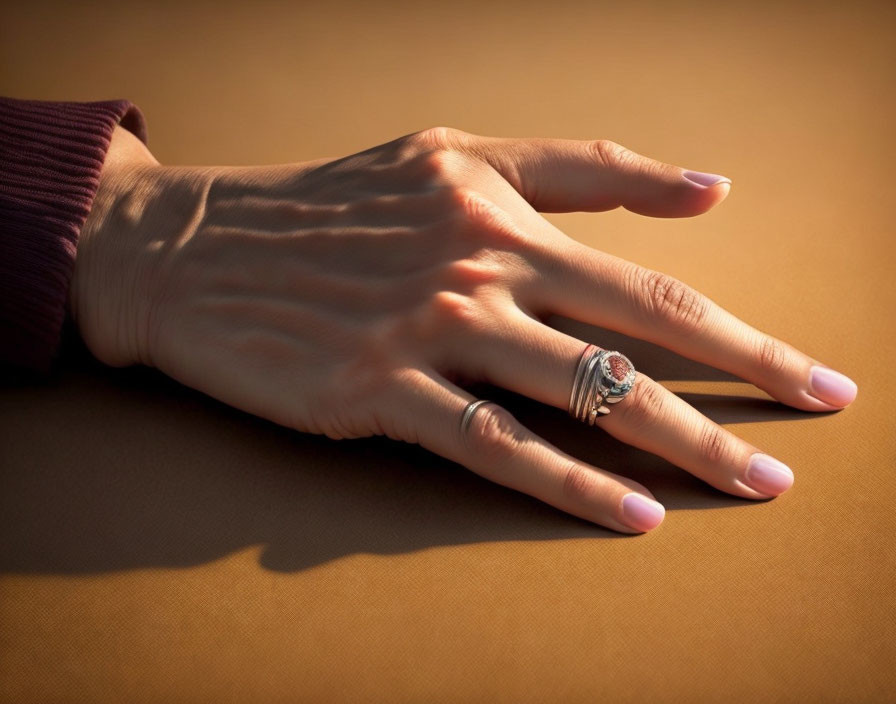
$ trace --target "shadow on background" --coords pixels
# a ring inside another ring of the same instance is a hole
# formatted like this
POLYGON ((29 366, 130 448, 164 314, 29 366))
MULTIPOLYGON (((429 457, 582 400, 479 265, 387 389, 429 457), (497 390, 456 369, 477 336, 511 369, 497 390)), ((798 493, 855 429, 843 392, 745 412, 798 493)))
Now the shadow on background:
MULTIPOLYGON (((148 368, 111 369, 100 364, 69 342, 65 360, 50 383, 6 380, 1 406, 4 420, 0 436, 0 571, 8 573, 88 573, 156 566, 172 567, 202 564, 254 544, 266 544, 260 564, 273 571, 294 571, 356 553, 394 554, 437 546, 494 541, 594 538, 632 539, 562 512, 527 495, 502 487, 420 448, 382 438, 336 441, 287 429, 225 405, 148 368)), ((570 420, 566 413, 487 385, 470 391, 505 405, 526 425, 570 454, 645 484, 669 510, 756 504, 718 491, 677 467, 570 420)), ((733 380, 731 376, 683 358, 651 344, 557 319, 558 328, 627 352, 643 372, 660 379, 733 380)), ((719 423, 813 417, 769 400, 684 393, 682 397, 719 423)))

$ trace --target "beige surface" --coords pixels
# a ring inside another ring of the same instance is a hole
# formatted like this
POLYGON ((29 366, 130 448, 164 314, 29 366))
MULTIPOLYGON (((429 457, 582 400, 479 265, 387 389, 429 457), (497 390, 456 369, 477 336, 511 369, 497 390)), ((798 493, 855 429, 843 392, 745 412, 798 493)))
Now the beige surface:
POLYGON ((74 355, 48 384, 6 386, 0 398, 0 696, 5 701, 707 701, 883 702, 896 698, 893 592, 896 582, 892 344, 896 341, 892 185, 896 18, 890 5, 745 3, 492 4, 384 5, 224 3, 93 4, 28 2, 0 8, 0 94, 53 99, 131 98, 145 110, 155 155, 171 164, 276 162, 346 154, 437 123, 491 135, 608 138, 667 161, 732 177, 733 193, 714 213, 692 220, 656 221, 622 212, 549 216, 572 236, 686 280, 740 316, 854 377, 861 389, 856 404, 841 413, 813 415, 782 407, 748 385, 645 344, 558 319, 557 325, 628 353, 638 365, 725 426, 794 467, 796 486, 778 500, 756 503, 720 493, 673 466, 571 422, 562 412, 485 389, 564 450, 645 483, 669 509, 663 527, 643 537, 622 537, 487 481, 414 447, 381 440, 338 442, 289 431, 221 405, 148 369, 108 370, 74 355))

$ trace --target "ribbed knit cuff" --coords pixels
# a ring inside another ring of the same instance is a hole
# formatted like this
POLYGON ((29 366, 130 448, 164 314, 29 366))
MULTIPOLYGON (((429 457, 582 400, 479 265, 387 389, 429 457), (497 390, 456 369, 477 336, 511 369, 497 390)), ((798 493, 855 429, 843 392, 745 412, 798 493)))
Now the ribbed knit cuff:
POLYGON ((59 349, 78 237, 96 194, 100 173, 114 129, 118 123, 146 142, 145 120, 138 108, 127 100, 81 103, 20 100, 0 97, 0 364, 10 364, 44 374, 49 372, 59 349))

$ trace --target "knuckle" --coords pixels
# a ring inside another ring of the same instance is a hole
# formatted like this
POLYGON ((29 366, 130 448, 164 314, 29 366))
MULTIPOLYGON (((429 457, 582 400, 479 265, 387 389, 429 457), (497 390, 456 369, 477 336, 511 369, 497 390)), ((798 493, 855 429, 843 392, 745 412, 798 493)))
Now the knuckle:
POLYGON ((705 319, 707 308, 706 299, 694 289, 675 278, 658 271, 644 271, 639 277, 637 297, 641 302, 648 316, 654 321, 687 331, 693 330, 699 327, 705 319))
POLYGON ((479 408, 468 428, 465 440, 477 455, 480 460, 484 460, 491 468, 501 468, 508 465, 520 453, 525 441, 525 431, 516 419, 505 409, 493 403, 488 403, 479 408))
POLYGON ((418 161, 423 178, 429 182, 444 183, 450 183, 457 170, 458 154, 445 149, 435 148, 423 152, 418 156, 418 161))
POLYGON ((495 250, 525 250, 531 243, 530 237, 514 223, 512 219, 503 209, 481 194, 467 187, 457 187, 452 195, 454 212, 463 222, 462 228, 471 235, 480 246, 495 250))
POLYGON ((435 126, 420 131, 411 135, 411 140, 423 148, 436 149, 448 149, 455 145, 460 139, 462 133, 456 129, 444 126, 435 126))
POLYGON ((483 258, 469 258, 455 260, 446 265, 444 275, 445 284, 452 290, 464 292, 471 292, 480 286, 497 282, 501 274, 499 267, 483 258))
POLYGON ((450 195, 456 212, 466 220, 479 225, 489 224, 494 220, 496 207, 482 195, 471 188, 464 186, 455 187, 450 195))
POLYGON ((705 425, 701 431, 699 443, 699 451, 700 455, 705 462, 712 465, 723 463, 731 455, 730 446, 726 432, 722 428, 710 422, 705 425))
POLYGON ((638 378, 629 396, 618 405, 622 418, 623 423, 634 432, 640 432, 646 430, 659 418, 663 417, 667 409, 668 401, 666 389, 652 379, 638 373, 638 378))
POLYGON ((590 149, 595 159, 599 165, 610 170, 616 170, 625 168, 632 163, 633 153, 618 143, 605 139, 600 139, 590 142, 590 149))
POLYGON ((474 290, 467 293, 461 293, 446 283, 443 287, 430 293, 416 307, 407 324, 401 328, 404 338, 409 333, 412 337, 428 347, 440 350, 462 350, 474 340, 480 340, 485 335, 494 334, 495 324, 485 312, 483 303, 474 290))
POLYGON ((577 504, 588 502, 593 497, 594 489, 594 483, 590 474, 586 469, 576 462, 570 462, 565 470, 562 491, 564 497, 569 500, 577 504))
POLYGON ((475 301, 472 297, 450 290, 440 290, 433 294, 430 301, 430 309, 437 329, 458 330, 470 330, 477 327, 479 315, 475 301))
POLYGON ((783 344, 771 336, 764 336, 759 348, 759 361, 760 367, 764 372, 775 373, 781 371, 785 363, 785 352, 783 344))

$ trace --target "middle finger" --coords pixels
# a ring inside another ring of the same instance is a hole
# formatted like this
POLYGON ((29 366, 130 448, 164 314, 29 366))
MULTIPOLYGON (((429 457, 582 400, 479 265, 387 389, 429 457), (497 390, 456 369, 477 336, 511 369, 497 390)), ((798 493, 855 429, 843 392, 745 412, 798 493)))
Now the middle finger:
POLYGON ((739 376, 788 405, 808 411, 838 410, 852 401, 856 394, 856 385, 849 379, 783 341, 754 328, 680 280, 660 272, 645 268, 570 240, 554 259, 554 276, 547 277, 540 292, 541 304, 553 312, 658 344, 682 355, 739 376))

